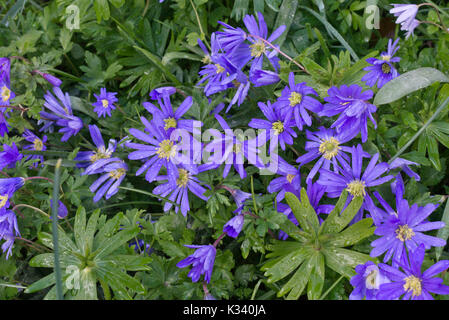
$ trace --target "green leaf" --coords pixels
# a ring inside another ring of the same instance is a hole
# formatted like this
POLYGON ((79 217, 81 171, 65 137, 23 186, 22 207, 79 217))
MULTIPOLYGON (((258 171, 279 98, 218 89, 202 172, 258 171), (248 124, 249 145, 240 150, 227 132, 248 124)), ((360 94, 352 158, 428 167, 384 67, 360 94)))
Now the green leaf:
POLYGON ((77 295, 73 298, 76 300, 97 300, 97 293, 96 278, 92 269, 93 268, 84 268, 80 273, 80 289, 77 295))
POLYGON ((181 82, 164 66, 159 58, 148 51, 144 49, 137 46, 133 46, 134 48, 140 52, 150 61, 166 75, 168 79, 169 79, 177 86, 182 86, 181 82))
POLYGON ((434 167, 439 171, 441 170, 441 165, 439 155, 438 146, 437 142, 435 138, 431 136, 426 134, 426 142, 429 158, 429 159, 434 167))
POLYGON ((103 246, 99 248, 95 251, 95 261, 99 261, 118 248, 123 245, 128 241, 135 237, 140 231, 139 227, 134 227, 136 228, 124 230, 119 232, 110 238, 109 238, 107 242, 103 244, 103 246))
POLYGON ((282 279, 288 275, 293 271, 310 255, 310 251, 303 247, 286 255, 281 259, 267 269, 264 275, 269 278, 268 281, 269 283, 278 281, 282 279))
POLYGON ((98 24, 99 23, 100 23, 102 19, 107 20, 110 18, 110 12, 109 5, 107 0, 95 0, 94 3, 94 8, 96 15, 98 24))
POLYGON ((357 243, 363 239, 369 237, 374 233, 375 227, 371 227, 373 223, 372 218, 368 218, 357 222, 346 229, 343 232, 339 233, 329 241, 328 245, 336 247, 345 247, 353 245, 357 243))
POLYGON ((185 247, 178 243, 172 241, 162 240, 158 240, 158 242, 161 246, 164 252, 171 257, 175 258, 180 257, 185 257, 186 253, 185 247))
POLYGON ((53 273, 50 274, 42 278, 35 282, 31 285, 25 289, 25 293, 33 293, 39 291, 48 287, 55 284, 56 280, 55 279, 55 274, 53 273))
POLYGON ((301 193, 301 198, 303 202, 301 203, 297 197, 292 193, 286 191, 285 197, 287 202, 295 216, 299 224, 306 233, 309 233, 313 231, 318 230, 319 222, 316 214, 308 199, 306 192, 304 188, 302 188, 301 193))
POLYGON ((303 6, 299 6, 299 8, 303 9, 309 12, 322 23, 323 23, 330 34, 330 35, 335 37, 346 49, 351 55, 355 61, 358 61, 359 59, 356 53, 337 30, 327 21, 326 17, 321 15, 313 10, 307 7, 303 6))
POLYGON ((424 67, 405 73, 390 81, 381 88, 376 95, 374 101, 374 105, 380 105, 390 103, 399 99, 413 92, 429 86, 436 82, 449 82, 449 78, 439 70, 432 68, 424 67))
POLYGON ((346 249, 340 248, 327 248, 322 251, 325 256, 326 265, 336 272, 349 278, 356 274, 355 273, 354 269, 357 265, 366 263, 368 260, 374 261, 369 255, 364 254, 354 251, 346 249))
POLYGON ((316 253, 316 254, 312 256, 311 261, 313 265, 313 268, 311 272, 310 277, 308 284, 307 295, 309 300, 318 300, 321 296, 322 290, 324 285, 325 275, 325 260, 324 255, 320 253, 316 253))
POLYGON ((75 218, 74 231, 74 235, 75 241, 79 249, 85 254, 87 249, 85 246, 85 239, 86 217, 86 212, 84 208, 85 207, 79 207, 76 213, 75 218))
POLYGON ((280 297, 288 293, 287 300, 294 300, 298 299, 301 295, 309 280, 310 274, 313 268, 313 260, 314 259, 310 258, 301 265, 301 266, 285 285, 278 291, 277 296, 280 297))
MULTIPOLYGON (((449 236, 449 199, 448 197, 443 215, 441 221, 445 223, 445 225, 443 228, 439 229, 437 233, 437 237, 438 237, 446 241, 448 241, 447 240, 449 236)), ((440 257, 444 247, 435 247, 436 258, 438 261, 440 257)))
POLYGON ((282 46, 286 38, 291 25, 294 19, 297 9, 298 4, 298 0, 283 0, 281 6, 277 15, 275 25, 273 31, 279 27, 285 24, 285 30, 275 41, 276 45, 282 46))
POLYGON ((363 201, 363 197, 357 197, 353 198, 351 202, 344 211, 340 215, 340 213, 343 208, 346 201, 347 193, 345 189, 341 195, 335 207, 326 219, 322 224, 320 229, 319 234, 333 233, 337 233, 344 229, 358 212, 362 205, 363 201))

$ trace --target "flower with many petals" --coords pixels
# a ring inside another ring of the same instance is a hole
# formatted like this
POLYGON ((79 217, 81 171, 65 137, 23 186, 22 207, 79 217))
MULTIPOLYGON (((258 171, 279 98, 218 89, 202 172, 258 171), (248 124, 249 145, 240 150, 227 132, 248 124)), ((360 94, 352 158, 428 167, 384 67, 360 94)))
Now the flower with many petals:
POLYGON ((187 276, 191 277, 193 282, 197 282, 199 280, 200 276, 204 274, 204 280, 209 284, 211 277, 215 260, 216 252, 216 248, 212 245, 184 245, 189 248, 197 249, 193 254, 182 260, 175 266, 182 268, 192 265, 193 267, 187 276))
POLYGON ((100 95, 98 95, 94 94, 94 97, 98 100, 91 105, 95 107, 93 111, 97 113, 98 117, 106 117, 106 115, 111 116, 111 110, 115 110, 115 106, 114 104, 119 100, 114 96, 118 93, 114 92, 108 92, 107 93, 106 88, 101 88, 100 91, 100 95))
POLYGON ((386 276, 383 271, 378 268, 378 266, 371 261, 369 261, 364 264, 356 266, 355 271, 356 275, 351 278, 350 282, 354 289, 349 296, 349 300, 362 300, 364 297, 367 300, 376 300, 376 296, 379 291, 380 284, 389 283, 391 282, 386 276))

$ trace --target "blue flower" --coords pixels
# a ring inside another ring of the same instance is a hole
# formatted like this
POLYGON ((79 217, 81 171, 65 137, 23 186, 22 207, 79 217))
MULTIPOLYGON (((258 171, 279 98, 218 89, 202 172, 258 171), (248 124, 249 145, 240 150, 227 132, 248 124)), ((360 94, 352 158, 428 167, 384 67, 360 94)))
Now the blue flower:
POLYGON ((157 126, 162 127, 168 132, 170 132, 175 129, 184 129, 192 133, 194 129, 194 120, 182 119, 182 116, 189 110, 193 103, 192 97, 190 96, 185 99, 175 111, 174 111, 168 94, 159 94, 157 95, 153 94, 153 97, 156 97, 160 106, 160 109, 156 107, 156 106, 149 102, 144 102, 143 105, 147 111, 153 115, 153 121, 157 126))
POLYGON ((400 57, 394 57, 394 55, 400 47, 396 45, 400 39, 398 37, 393 44, 391 39, 389 39, 387 52, 382 52, 380 59, 374 58, 368 58, 366 61, 372 65, 367 67, 362 70, 369 71, 366 75, 363 76, 361 80, 365 82, 367 86, 373 87, 377 83, 377 87, 380 88, 385 84, 400 75, 399 74, 392 64, 400 61, 400 57))
POLYGON ((327 129, 323 127, 319 127, 317 132, 311 132, 306 129, 306 136, 308 140, 305 144, 305 149, 307 153, 297 158, 296 162, 297 162, 302 166, 318 158, 320 158, 315 164, 305 180, 311 180, 315 176, 319 169, 323 167, 325 169, 330 170, 331 164, 333 168, 333 171, 338 173, 338 164, 343 167, 347 161, 349 163, 349 158, 346 153, 351 152, 352 148, 340 145, 348 141, 348 140, 343 134, 338 134, 332 129, 327 129))
POLYGON ((395 7, 388 11, 393 14, 397 18, 396 23, 401 25, 401 30, 407 31, 406 40, 412 34, 414 29, 419 25, 419 21, 415 19, 419 8, 419 6, 414 4, 391 4, 395 7))
POLYGON ((446 224, 440 221, 436 222, 430 222, 426 219, 439 205, 429 204, 421 207, 416 204, 409 206, 407 200, 403 199, 404 191, 404 187, 399 174, 395 185, 396 205, 396 210, 393 210, 383 198, 377 193, 374 194, 384 208, 386 212, 382 212, 378 207, 377 212, 380 221, 376 221, 376 228, 374 234, 381 237, 370 243, 373 248, 370 254, 374 258, 386 252, 383 261, 388 262, 393 256, 393 265, 401 261, 402 258, 406 256, 406 251, 415 250, 418 246, 423 245, 428 249, 433 246, 438 247, 444 246, 447 242, 440 238, 426 235, 422 232, 443 228, 446 224))
POLYGON ((6 144, 3 145, 3 150, 0 154, 0 170, 4 170, 2 169, 6 167, 9 168, 14 168, 16 167, 16 163, 22 159, 23 155, 19 152, 17 147, 14 142, 10 146, 6 144))
POLYGON ((114 96, 118 93, 114 92, 108 92, 107 93, 106 88, 101 88, 100 91, 100 95, 93 94, 97 101, 91 105, 95 107, 93 111, 97 113, 98 117, 106 117, 106 113, 110 118, 111 116, 111 110, 115 110, 115 106, 114 104, 119 100, 114 96))
MULTIPOLYGON (((60 220, 61 219, 66 217, 68 213, 68 209, 67 208, 62 201, 58 200, 58 211, 57 216, 60 220)), ((53 202, 51 198, 50 201, 50 208, 53 208, 53 202)), ((49 217, 52 218, 52 216, 49 217)))
POLYGON ((364 264, 356 266, 355 271, 357 274, 351 278, 350 282, 354 289, 349 296, 349 300, 363 300, 364 297, 367 300, 376 300, 376 296, 379 291, 380 284, 389 283, 391 282, 381 269, 379 270, 378 266, 371 261, 369 261, 364 264))
POLYGON ((332 124, 331 128, 336 128, 337 133, 341 133, 349 140, 361 133, 362 143, 366 142, 368 136, 367 125, 367 118, 369 118, 376 129, 377 125, 372 115, 377 109, 375 106, 366 101, 373 97, 373 93, 370 89, 362 93, 362 87, 358 85, 354 84, 349 86, 343 84, 340 88, 332 87, 328 90, 329 97, 325 97, 324 100, 329 103, 325 103, 323 110, 317 115, 330 117, 335 115, 340 114, 339 118, 332 124))
POLYGON ((399 271, 399 267, 394 267, 380 263, 379 268, 391 281, 391 283, 385 283, 380 285, 376 300, 395 300, 402 296, 402 300, 433 300, 431 293, 445 295, 449 294, 449 287, 443 284, 443 279, 434 276, 449 268, 449 260, 444 260, 440 261, 433 265, 423 272, 421 270, 425 254, 425 248, 423 244, 409 252, 408 259, 404 258, 400 264, 403 271, 399 271))
POLYGON ((16 216, 13 211, 9 210, 2 210, 0 213, 0 239, 6 240, 2 245, 2 251, 7 253, 6 258, 7 260, 12 253, 12 249, 14 242, 15 238, 20 235, 18 227, 17 220, 16 216))
POLYGON ((251 71, 250 72, 249 80, 255 85, 253 86, 257 87, 269 85, 276 83, 280 81, 280 79, 279 75, 275 72, 260 69, 256 69, 251 71))
MULTIPOLYGON (((47 141, 47 137, 45 134, 42 139, 41 139, 28 129, 26 129, 23 134, 22 137, 27 141, 31 143, 30 145, 27 145, 23 147, 24 150, 43 151, 47 149, 45 144, 47 141)), ((26 156, 26 160, 33 159, 38 159, 39 161, 34 163, 32 166, 37 167, 39 163, 41 163, 43 167, 44 157, 41 155, 30 155, 26 156)))
POLYGON ((105 147, 105 144, 100 131, 96 125, 89 125, 89 130, 92 140, 97 148, 95 151, 80 151, 74 159, 75 161, 79 161, 76 166, 80 168, 87 167, 86 171, 82 174, 93 174, 102 172, 102 168, 99 164, 105 165, 111 161, 105 161, 111 158, 117 147, 117 143, 114 139, 110 139, 108 144, 108 148, 105 147), (92 170, 94 166, 96 170, 92 170))
POLYGON ((267 119, 268 120, 256 119, 252 119, 248 125, 250 127, 258 129, 267 129, 267 140, 271 138, 271 140, 275 142, 270 143, 270 150, 272 150, 280 143, 282 150, 285 150, 285 144, 292 145, 293 143, 293 138, 296 138, 297 136, 296 132, 292 129, 293 121, 286 122, 284 117, 281 113, 280 110, 268 101, 267 104, 260 102, 258 104, 259 108, 267 119))
POLYGON ((304 124, 311 127, 312 119, 308 113, 307 110, 317 113, 322 110, 322 106, 320 102, 309 95, 319 96, 314 89, 306 85, 305 82, 297 84, 295 82, 295 78, 292 71, 289 75, 289 85, 284 88, 280 96, 276 102, 276 107, 280 108, 285 116, 285 121, 288 122, 293 118, 295 119, 295 123, 299 130, 302 130, 304 124))
POLYGON ((22 187, 26 181, 22 178, 3 178, 5 179, 0 179, 0 212, 5 212, 8 207, 9 209, 10 201, 10 200, 16 191, 22 187))
POLYGON ((300 185, 301 179, 299 169, 287 163, 286 161, 279 157, 278 160, 278 169, 277 174, 281 175, 283 176, 272 179, 270 183, 267 188, 267 191, 270 193, 278 192, 276 198, 277 202, 284 200, 285 192, 292 192, 299 191, 301 187, 300 185))
POLYGON ((400 168, 410 177, 416 178, 415 179, 416 181, 420 181, 420 176, 412 170, 411 170, 409 166, 412 165, 418 165, 420 164, 400 158, 396 158, 396 159, 392 161, 390 165, 390 169, 400 168))
POLYGON ((63 134, 61 141, 64 142, 68 140, 72 135, 76 135, 83 127, 83 123, 81 119, 73 115, 71 106, 70 97, 67 92, 65 95, 59 87, 54 87, 53 90, 58 100, 48 91, 44 97, 45 99, 44 107, 51 111, 53 113, 49 113, 44 111, 40 112, 41 119, 46 121, 44 125, 39 131, 46 131, 51 126, 56 125, 62 128, 58 131, 63 134))
POLYGON ((320 176, 317 183, 326 187, 326 192, 328 197, 333 198, 339 197, 343 190, 347 190, 350 195, 347 200, 348 202, 354 197, 362 197, 364 200, 361 208, 358 214, 354 219, 354 222, 361 219, 364 209, 371 204, 372 200, 367 192, 367 188, 380 185, 392 179, 392 175, 383 176, 381 175, 389 171, 389 165, 385 162, 377 164, 379 157, 378 153, 373 156, 362 174, 362 163, 366 153, 362 149, 361 145, 357 145, 357 147, 352 147, 352 168, 347 164, 344 166, 338 168, 338 173, 333 172, 324 168, 320 169, 320 176))
POLYGON ((121 183, 125 178, 128 167, 126 163, 117 158, 111 158, 110 160, 115 162, 107 163, 103 168, 103 173, 89 188, 91 192, 96 193, 93 199, 93 202, 98 202, 105 194, 105 199, 108 199, 118 192, 118 189, 121 183))
POLYGON ((226 134, 222 134, 207 145, 204 149, 208 152, 214 152, 208 160, 208 164, 218 164, 225 163, 223 174, 223 178, 226 178, 230 170, 231 166, 233 166, 239 174, 242 179, 246 177, 246 172, 244 168, 244 158, 248 159, 250 163, 258 167, 264 167, 257 155, 261 150, 257 149, 267 141, 264 137, 258 136, 251 139, 243 139, 241 136, 237 137, 222 117, 217 114, 215 117, 223 129, 226 134))
MULTIPOLYGON (((170 194, 168 198, 171 202, 165 202, 164 209, 165 212, 170 210, 172 206, 172 202, 174 202, 180 205, 181 213, 185 216, 190 209, 188 195, 188 190, 198 197, 206 201, 208 200, 208 197, 204 196, 206 189, 200 185, 200 181, 193 175, 203 171, 205 167, 200 166, 199 168, 191 167, 187 169, 187 167, 178 168, 178 176, 176 180, 176 186, 174 186, 168 182, 167 182, 156 187, 152 192, 166 198, 170 194)), ((160 176, 155 179, 158 180, 167 180, 167 176, 160 176)), ((175 212, 178 212, 179 206, 175 206, 175 212)))
POLYGON ((212 245, 185 245, 186 247, 191 248, 197 249, 193 254, 182 260, 175 266, 182 268, 192 265, 193 267, 187 276, 191 277, 193 282, 197 282, 199 280, 200 276, 204 274, 204 279, 208 284, 211 278, 216 254, 216 248, 212 245))
POLYGON ((238 214, 232 218, 224 225, 223 230, 227 235, 233 238, 237 238, 243 227, 244 221, 244 214, 238 214))

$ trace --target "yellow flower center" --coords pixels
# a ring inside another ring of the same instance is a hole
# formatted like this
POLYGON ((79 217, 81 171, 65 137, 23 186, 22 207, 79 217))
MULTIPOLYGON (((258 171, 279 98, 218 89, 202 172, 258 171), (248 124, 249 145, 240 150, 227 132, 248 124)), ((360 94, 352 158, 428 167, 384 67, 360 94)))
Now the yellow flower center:
POLYGON ((405 291, 409 291, 412 290, 412 296, 420 296, 422 292, 422 288, 421 279, 418 278, 412 275, 406 278, 405 279, 405 283, 403 287, 405 291))
POLYGON ((110 172, 109 171, 109 176, 116 180, 117 180, 121 177, 126 173, 126 170, 124 168, 120 168, 115 170, 114 170, 110 172))
POLYGON ((278 120, 280 121, 277 121, 273 123, 272 124, 272 128, 275 132, 276 135, 278 135, 284 131, 284 126, 282 122, 282 121, 278 120))
POLYGON ((189 174, 187 170, 183 169, 178 169, 179 176, 176 181, 177 186, 184 187, 186 187, 188 183, 189 179, 189 174))
POLYGON ((95 154, 90 157, 90 161, 93 163, 97 161, 98 160, 102 159, 106 159, 110 158, 111 154, 111 153, 106 151, 104 147, 103 146, 99 148, 98 148, 96 152, 93 153, 95 154))
POLYGON ((102 99, 101 102, 102 102, 102 106, 105 108, 107 108, 109 105, 109 103, 107 99, 102 99))
POLYGON ((391 72, 391 67, 388 65, 390 64, 384 63, 382 65, 382 72, 385 74, 387 74, 391 72))
POLYGON ((365 182, 358 179, 354 180, 348 184, 346 189, 349 193, 355 197, 362 196, 363 198, 366 194, 365 187, 365 182))
POLYGON ((40 139, 36 138, 33 143, 34 145, 34 150, 39 151, 41 151, 43 148, 43 143, 40 139))
POLYGON ((225 68, 218 64, 215 64, 216 68, 216 73, 219 74, 225 71, 225 68))
POLYGON ((207 55, 203 57, 202 62, 205 64, 210 64, 212 61, 210 55, 207 55))
POLYGON ((390 61, 391 57, 390 55, 384 55, 386 56, 382 55, 381 58, 383 61, 390 61))
POLYGON ((297 175, 291 174, 287 174, 286 178, 289 183, 292 183, 292 181, 295 177, 297 175))
POLYGON ((296 92, 292 92, 289 98, 290 104, 291 107, 297 106, 296 105, 301 103, 302 99, 302 94, 296 92))
POLYGON ((170 128, 176 128, 177 124, 177 122, 175 118, 171 117, 170 117, 166 119, 164 119, 165 124, 164 129, 167 130, 170 128))
POLYGON ((1 89, 1 94, 3 102, 5 102, 9 100, 11 95, 11 90, 9 89, 5 86, 4 85, 1 89))
POLYGON ((157 151, 155 152, 157 153, 159 158, 164 158, 167 160, 168 160, 175 155, 176 149, 176 145, 175 147, 174 142, 166 139, 161 142, 157 151))
POLYGON ((324 141, 320 144, 319 148, 319 152, 324 155, 323 156, 325 159, 330 160, 337 155, 341 147, 339 147, 339 141, 337 140, 333 137, 329 138, 331 139, 325 140, 321 140, 324 141))
POLYGON ((9 199, 7 194, 3 196, 1 194, 0 197, 0 208, 3 208, 6 204, 8 200, 9 199))
POLYGON ((250 46, 251 50, 251 56, 255 57, 259 57, 263 54, 265 53, 266 49, 265 43, 261 41, 258 41, 250 46))
POLYGON ((239 142, 239 144, 234 144, 233 147, 233 152, 237 154, 241 152, 242 150, 242 146, 239 142))
POLYGON ((376 284, 376 280, 378 273, 379 272, 375 269, 373 269, 370 273, 365 279, 365 284, 368 289, 378 289, 378 287, 376 284))
POLYGON ((401 225, 395 230, 396 234, 396 238, 403 242, 407 241, 405 240, 410 240, 415 234, 413 230, 414 229, 409 228, 407 224, 403 225, 401 225))

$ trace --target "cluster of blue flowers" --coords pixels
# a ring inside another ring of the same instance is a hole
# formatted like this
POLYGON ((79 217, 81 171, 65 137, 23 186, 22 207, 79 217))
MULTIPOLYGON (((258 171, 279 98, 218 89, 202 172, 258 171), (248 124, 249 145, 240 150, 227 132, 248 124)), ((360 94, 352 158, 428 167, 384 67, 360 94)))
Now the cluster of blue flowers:
MULTIPOLYGON (((400 174, 392 174, 397 168, 418 181, 419 177, 409 166, 418 164, 398 158, 391 163, 379 162, 379 154, 371 155, 353 141, 360 134, 362 144, 368 140, 368 119, 376 130, 375 114, 377 107, 370 102, 374 92, 356 84, 330 87, 322 101, 316 91, 305 82, 297 82, 292 71, 277 101, 258 102, 258 107, 266 119, 252 119, 247 126, 257 129, 266 129, 265 133, 244 141, 236 136, 218 109, 214 111, 214 117, 225 133, 217 132, 218 138, 207 144, 198 141, 194 136, 203 123, 185 117, 194 101, 189 95, 177 108, 172 105, 171 97, 180 90, 173 87, 162 87, 151 91, 150 98, 154 101, 142 103, 152 118, 140 117, 144 129, 129 128, 130 136, 118 141, 110 139, 107 146, 97 125, 87 125, 95 150, 80 151, 74 159, 84 175, 100 175, 90 187, 94 203, 103 198, 108 199, 117 193, 128 172, 128 165, 116 153, 117 147, 129 149, 128 159, 142 163, 135 175, 143 174, 148 183, 159 182, 152 192, 165 200, 163 211, 175 210, 186 216, 190 210, 189 193, 207 202, 209 186, 199 179, 198 174, 224 166, 222 175, 225 179, 233 167, 242 179, 247 176, 244 165, 245 158, 252 165, 260 169, 267 169, 268 165, 258 155, 262 146, 269 142, 272 155, 279 144, 283 151, 294 142, 300 132, 305 131, 305 153, 296 159, 298 166, 292 165, 277 155, 278 168, 267 189, 268 193, 277 193, 274 206, 294 223, 299 225, 289 207, 282 202, 287 191, 300 196, 301 172, 307 167, 311 167, 306 177, 307 195, 321 222, 335 206, 321 203, 322 197, 338 198, 345 189, 349 194, 346 205, 355 197, 363 197, 363 204, 353 223, 367 216, 373 219, 379 238, 372 242, 371 257, 384 256, 382 264, 367 263, 356 268, 357 275, 350 282, 355 287, 350 299, 387 299, 431 299, 429 292, 448 295, 449 287, 441 285, 442 279, 433 277, 449 266, 449 261, 441 261, 421 274, 420 270, 425 251, 431 247, 444 246, 446 242, 423 233, 444 227, 443 222, 428 222, 428 217, 438 206, 430 204, 420 208, 416 203, 410 206, 404 198, 404 184, 400 174), (392 192, 396 197, 396 210, 392 209, 379 193, 372 188, 392 181, 392 192), (320 125, 316 131, 307 131, 321 117, 332 118, 333 122, 329 128, 320 125), (221 151, 203 160, 203 151, 215 151, 221 151), (372 194, 383 208, 376 207, 372 194)), ((246 30, 220 22, 224 29, 211 35, 211 53, 202 41, 197 40, 205 55, 203 61, 205 65, 199 72, 201 85, 207 97, 220 92, 233 91, 226 112, 235 104, 239 106, 244 102, 251 85, 255 87, 280 82, 279 47, 272 43, 285 31, 285 26, 280 26, 269 35, 263 15, 259 12, 256 17, 247 14, 243 20, 246 30), (268 64, 274 71, 264 69, 268 64)), ((74 115, 69 95, 59 88, 61 81, 53 76, 35 71, 53 85, 53 95, 49 90, 45 95, 44 109, 40 113, 41 132, 53 132, 57 126, 63 142, 78 134, 84 126, 82 119, 74 115)), ((2 249, 10 254, 14 238, 19 234, 15 214, 7 209, 14 192, 24 184, 24 178, 0 179, 0 237, 5 240, 2 249)), ((399 49, 398 40, 389 39, 387 51, 382 53, 379 58, 369 58, 366 75, 362 79, 368 87, 381 87, 399 75, 394 65, 401 59, 394 56, 399 49)), ((195 283, 202 275, 208 284, 211 280, 216 252, 221 237, 212 245, 185 245, 196 251, 176 265, 181 268, 193 265, 188 275, 195 283)), ((243 191, 222 186, 232 194, 236 205, 235 215, 223 227, 223 236, 237 238, 244 227, 245 216, 252 213, 245 209, 245 203, 252 195, 243 191)), ((0 91, 2 102, 0 117, 0 132, 2 136, 8 132, 7 109, 14 94, 10 88, 10 60, 0 57, 0 91)), ((109 92, 103 87, 92 106, 99 117, 110 117, 118 105, 117 93, 109 92)), ((15 144, 5 145, 0 153, 0 169, 13 166, 23 157, 15 144)), ((403 23, 403 29, 412 32, 416 23, 413 14, 414 7, 395 6, 392 13, 399 14, 398 23, 403 23)), ((40 138, 31 131, 26 129, 22 137, 31 144, 23 146, 23 150, 46 151, 47 136, 40 138)), ((42 155, 28 155, 26 159, 35 159, 34 167, 44 162, 42 155)), ((67 216, 67 210, 61 202, 63 209, 59 217, 67 216)), ((281 231, 278 235, 280 239, 287 239, 287 234, 281 231)), ((145 245, 139 241, 131 244, 139 248, 145 245)))

